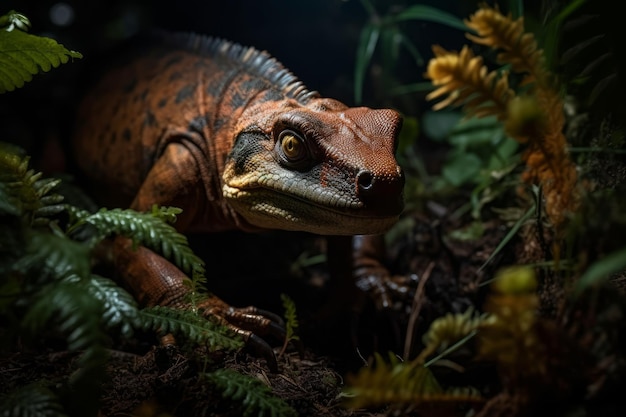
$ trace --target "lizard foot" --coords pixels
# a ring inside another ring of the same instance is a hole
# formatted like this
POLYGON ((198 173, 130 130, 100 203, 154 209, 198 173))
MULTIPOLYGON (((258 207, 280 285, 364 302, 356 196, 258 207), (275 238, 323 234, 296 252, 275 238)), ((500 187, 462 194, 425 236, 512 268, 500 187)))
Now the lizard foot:
POLYGON ((398 304, 401 306, 412 300, 414 291, 419 280, 416 274, 390 276, 386 273, 368 273, 361 271, 356 278, 356 286, 373 300, 377 309, 384 310, 396 308, 398 304))
POLYGON ((241 336, 250 350, 257 355, 263 357, 266 361, 271 372, 278 372, 278 367, 276 358, 273 349, 261 336, 271 336, 276 338, 281 341, 285 339, 286 333, 282 318, 274 313, 251 306, 240 308, 236 308, 229 305, 217 297, 211 295, 211 297, 199 303, 198 307, 203 313, 205 317, 211 316, 241 336))

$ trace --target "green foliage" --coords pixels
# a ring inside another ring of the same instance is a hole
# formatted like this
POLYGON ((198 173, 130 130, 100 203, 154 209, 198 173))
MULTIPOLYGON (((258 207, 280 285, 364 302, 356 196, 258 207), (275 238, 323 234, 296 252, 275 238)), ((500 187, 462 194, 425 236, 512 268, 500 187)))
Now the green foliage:
POLYGON ((291 417, 297 416, 297 412, 281 399, 273 395, 270 389, 259 380, 249 376, 243 375, 232 370, 226 369, 220 369, 209 373, 204 374, 204 377, 222 391, 222 396, 240 402, 243 408, 243 416, 246 417, 252 416, 291 417))
POLYGON ((46 285, 33 297, 29 297, 28 301, 31 305, 24 317, 23 325, 31 334, 41 336, 46 329, 53 329, 64 336, 69 350, 82 352, 79 362, 79 370, 73 374, 69 382, 76 397, 75 405, 83 415, 96 415, 98 406, 97 400, 100 392, 100 382, 104 375, 105 371, 104 367, 108 356, 105 348, 107 337, 101 324, 100 318, 103 312, 102 304, 89 292, 84 290, 84 286, 73 282, 63 282, 46 285))
POLYGON ((357 49, 354 78, 354 86, 355 102, 360 103, 362 99, 363 86, 365 82, 366 73, 375 52, 378 47, 382 56, 380 61, 384 68, 384 74, 391 74, 393 67, 398 60, 401 48, 405 49, 413 58, 419 67, 424 61, 417 47, 401 29, 401 23, 409 21, 427 21, 445 25, 462 30, 466 29, 461 19, 439 9, 425 5, 414 5, 395 13, 384 16, 380 16, 369 0, 362 0, 363 5, 370 15, 370 21, 362 28, 357 49))
POLYGON ((467 184, 480 185, 492 183, 496 173, 508 170, 517 163, 516 154, 519 144, 505 134, 502 125, 495 117, 475 118, 463 119, 461 113, 454 111, 428 112, 424 114, 422 122, 424 131, 432 141, 450 144, 451 148, 442 169, 442 179, 448 186, 459 187, 467 184))
POLYGON ((103 325, 109 328, 119 328, 120 333, 126 337, 131 337, 133 334, 134 327, 140 326, 139 322, 141 317, 138 308, 137 303, 131 295, 116 284, 111 279, 105 278, 95 274, 92 274, 89 280, 86 281, 87 291, 100 301, 103 307, 102 320, 103 325))
POLYGON ((356 375, 350 375, 347 380, 347 387, 343 395, 347 398, 346 405, 352 408, 375 407, 390 405, 396 409, 409 406, 432 405, 447 405, 481 401, 480 395, 470 389, 456 389, 444 390, 436 380, 430 369, 415 361, 409 362, 401 362, 392 352, 388 356, 388 364, 379 353, 375 353, 374 363, 370 366, 362 367, 356 375))
POLYGON ((0 190, 0 197, 2 197, 2 204, 0 204, 0 213, 18 216, 28 225, 39 225, 48 223, 48 218, 61 212, 63 208, 60 203, 63 199, 61 195, 51 193, 61 181, 54 179, 42 179, 41 174, 29 168, 29 157, 23 155, 19 149, 6 143, 0 143, 0 179, 2 186, 0 190))
POLYGON ((69 50, 54 40, 49 38, 31 35, 27 33, 30 23, 26 17, 11 10, 7 15, 0 17, 0 93, 4 93, 21 87, 27 82, 32 80, 32 76, 43 72, 47 72, 63 63, 67 63, 70 58, 82 58, 81 54, 75 51, 69 50))
POLYGON ((57 397, 52 390, 40 383, 35 383, 24 387, 0 398, 0 408, 3 417, 65 417, 66 415, 57 397))
POLYGON ((172 333, 196 344, 201 344, 206 346, 210 351, 221 350, 235 350, 243 347, 243 342, 237 334, 221 324, 216 323, 199 315, 195 312, 190 310, 183 310, 160 306, 155 306, 141 310, 140 315, 140 325, 143 329, 157 331, 163 334, 172 333))
MULTIPOLYGON (((78 369, 67 382, 74 395, 70 406, 80 415, 95 415, 107 356, 108 331, 117 330, 123 337, 131 337, 135 328, 173 333, 195 345, 202 344, 211 349, 239 349, 244 343, 227 328, 199 316, 193 311, 180 311, 156 307, 140 311, 131 295, 109 279, 92 273, 91 266, 97 243, 107 236, 118 234, 130 237, 135 243, 148 246, 172 260, 182 269, 193 274, 197 283, 204 273, 203 262, 190 250, 186 239, 171 226, 180 210, 176 208, 155 208, 149 213, 140 213, 129 210, 103 210, 93 213, 62 202, 62 197, 55 193, 60 180, 42 178, 41 174, 29 168, 29 158, 18 148, 0 144, 0 229, 0 289, 3 295, 0 305, 0 315, 22 325, 17 329, 8 329, 22 337, 47 336, 63 337, 69 350, 82 352, 78 369)), ((48 412, 58 415, 53 403, 39 414, 44 415, 48 412)), ((29 406, 16 404, 12 412, 20 413, 29 406)), ((42 399, 41 407, 49 404, 42 399)))
POLYGON ((285 294, 281 294, 281 299, 283 307, 285 310, 286 334, 282 349, 281 348, 280 356, 284 353, 289 342, 296 340, 300 340, 297 334, 297 330, 299 325, 297 317, 296 310, 295 302, 289 296, 285 294))
POLYGON ((72 213, 73 223, 67 231, 70 235, 83 225, 88 224, 94 227, 97 231, 94 241, 96 242, 109 235, 121 235, 131 238, 135 245, 143 245, 161 254, 172 262, 184 272, 190 275, 194 274, 204 275, 204 262, 191 251, 186 237, 176 231, 176 229, 165 221, 173 222, 178 209, 167 207, 162 209, 154 208, 150 213, 143 213, 130 209, 101 209, 96 213, 92 214, 85 211, 68 208, 72 213))

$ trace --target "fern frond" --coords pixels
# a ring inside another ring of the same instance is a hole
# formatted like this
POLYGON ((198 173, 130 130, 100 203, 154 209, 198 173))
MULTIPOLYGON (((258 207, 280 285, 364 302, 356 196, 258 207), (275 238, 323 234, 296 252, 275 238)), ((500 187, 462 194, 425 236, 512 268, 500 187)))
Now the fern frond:
POLYGON ((49 38, 31 35, 24 31, 28 29, 27 25, 15 24, 23 20, 14 17, 16 15, 23 16, 13 12, 0 18, 0 22, 5 22, 6 27, 0 27, 0 94, 22 87, 25 83, 32 80, 32 76, 43 72, 47 72, 63 63, 67 63, 71 59, 83 58, 81 54, 75 51, 69 50, 54 40, 49 38))
POLYGON ((177 309, 161 306, 156 306, 143 309, 139 313, 139 326, 145 330, 159 331, 164 334, 172 333, 196 344, 204 344, 210 351, 225 350, 236 350, 243 347, 243 341, 236 333, 224 326, 202 317, 190 310, 177 309))
POLYGON ((3 410, 2 415, 9 417, 23 417, 27 416, 50 417, 63 417, 67 416, 57 396, 47 387, 39 383, 35 383, 22 387, 12 392, 0 399, 0 410, 3 410))
POLYGON ((84 211, 76 210, 72 211, 72 215, 80 219, 71 229, 70 233, 83 223, 88 223, 95 227, 102 237, 110 235, 122 235, 132 239, 134 243, 143 245, 159 253, 171 261, 184 272, 189 275, 204 275, 204 263, 189 247, 187 238, 162 219, 163 216, 172 216, 173 210, 166 208, 166 214, 141 213, 131 209, 102 209, 96 213, 87 215, 84 211))
POLYGON ((298 415, 294 409, 289 406, 286 402, 272 394, 271 390, 259 380, 228 369, 219 369, 210 373, 203 374, 205 378, 222 391, 223 397, 241 402, 244 417, 254 416, 291 417, 295 417, 298 415))
POLYGON ((539 49, 533 33, 524 33, 524 21, 523 17, 513 20, 511 14, 504 16, 497 7, 493 7, 483 4, 470 18, 465 20, 466 25, 477 32, 477 36, 467 32, 466 36, 475 43, 503 50, 498 55, 498 63, 503 64, 511 64, 512 71, 526 74, 521 84, 527 84, 533 82, 546 82, 548 73, 544 67, 543 51, 539 49))
POLYGON ((27 224, 34 226, 50 222, 47 218, 61 212, 65 208, 60 204, 63 199, 59 194, 50 194, 59 184, 61 180, 48 178, 42 179, 42 174, 29 168, 30 157, 24 155, 20 149, 8 144, 0 144, 0 181, 3 185, 2 189, 6 196, 7 203, 13 208, 13 212, 17 211, 27 224))
POLYGON ((429 369, 416 362, 402 362, 393 354, 389 353, 389 363, 386 363, 379 353, 375 353, 373 366, 364 367, 355 375, 349 375, 347 381, 347 387, 343 394, 347 397, 347 405, 352 408, 374 407, 392 404, 396 407, 409 405, 458 404, 482 401, 481 397, 472 388, 443 390, 429 369))
POLYGON ((286 340, 298 340, 297 330, 299 326, 296 310, 295 302, 289 296, 285 294, 280 295, 282 302, 282 304, 285 310, 286 332, 286 340))
POLYGON ((108 356, 105 347, 107 336, 104 332, 101 325, 102 303, 84 288, 83 282, 68 282, 64 281, 42 287, 38 293, 29 300, 33 303, 23 319, 24 328, 29 330, 31 335, 40 334, 47 324, 51 324, 53 329, 66 336, 66 340, 69 350, 82 352, 79 363, 79 370, 72 375, 71 382, 82 415, 95 415, 98 404, 97 400, 100 389, 100 382, 104 374, 104 367, 108 356))
POLYGON ((428 330, 423 336, 424 348, 416 360, 417 363, 422 363, 433 353, 443 351, 472 333, 476 331, 481 324, 490 320, 489 314, 476 314, 472 308, 468 308, 465 313, 455 314, 449 313, 433 321, 428 330))
POLYGON ((130 294, 116 284, 112 280, 93 274, 85 281, 89 292, 102 302, 104 311, 102 317, 103 324, 110 328, 119 326, 121 332, 124 336, 129 337, 133 334, 133 328, 137 325, 137 321, 139 317, 139 310, 136 302, 130 294))
POLYGON ((57 281, 73 276, 84 278, 88 277, 90 269, 88 247, 61 235, 31 231, 27 236, 27 245, 24 255, 13 264, 12 271, 32 278, 30 284, 35 286, 49 279, 57 281))
POLYGON ((285 310, 286 334, 283 343, 283 345, 278 356, 282 356, 286 350, 288 345, 292 341, 299 340, 299 336, 297 334, 297 330, 299 325, 297 317, 296 310, 295 302, 287 295, 283 293, 280 295, 283 307, 285 310))
POLYGON ((428 66, 426 76, 431 79, 433 84, 439 88, 427 95, 426 99, 431 100, 446 95, 446 98, 433 106, 434 111, 450 106, 464 106, 464 110, 467 114, 482 117, 494 115, 500 120, 505 119, 509 100, 515 95, 508 84, 508 80, 505 73, 499 75, 496 71, 488 72, 487 68, 483 63, 482 57, 474 55, 468 47, 464 46, 460 53, 450 52, 437 45, 432 47, 436 58, 431 59, 428 66))
POLYGON ((97 299, 78 282, 60 282, 43 287, 35 297, 33 303, 24 318, 23 323, 33 334, 40 333, 49 322, 54 322, 57 329, 67 335, 68 349, 75 351, 83 350, 98 345, 103 345, 106 337, 101 328, 100 322, 103 306, 101 302, 97 299))

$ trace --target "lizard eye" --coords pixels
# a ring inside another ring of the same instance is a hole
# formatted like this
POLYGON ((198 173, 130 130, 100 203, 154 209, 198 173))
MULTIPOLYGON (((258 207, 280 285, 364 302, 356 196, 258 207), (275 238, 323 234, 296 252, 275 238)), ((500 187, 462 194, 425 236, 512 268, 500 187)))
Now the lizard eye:
POLYGON ((302 136, 298 133, 292 130, 284 130, 278 135, 277 147, 282 162, 289 166, 297 168, 306 163, 309 155, 307 146, 302 136))

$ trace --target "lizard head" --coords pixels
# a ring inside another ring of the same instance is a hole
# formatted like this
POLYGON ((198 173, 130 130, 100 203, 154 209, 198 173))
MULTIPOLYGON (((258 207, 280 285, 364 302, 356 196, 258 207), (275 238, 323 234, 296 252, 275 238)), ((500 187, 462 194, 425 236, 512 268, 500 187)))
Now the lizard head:
POLYGON ((223 176, 223 195, 232 208, 250 224, 262 228, 305 231, 321 234, 349 235, 382 233, 395 223, 403 207, 402 193, 405 177, 394 156, 397 136, 402 120, 398 113, 392 110, 375 110, 363 107, 349 108, 336 100, 315 98, 304 104, 287 99, 278 107, 277 102, 265 103, 246 109, 237 126, 233 147, 227 158, 223 176))

